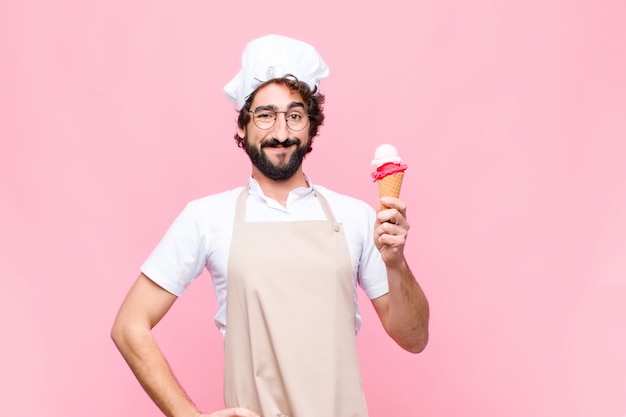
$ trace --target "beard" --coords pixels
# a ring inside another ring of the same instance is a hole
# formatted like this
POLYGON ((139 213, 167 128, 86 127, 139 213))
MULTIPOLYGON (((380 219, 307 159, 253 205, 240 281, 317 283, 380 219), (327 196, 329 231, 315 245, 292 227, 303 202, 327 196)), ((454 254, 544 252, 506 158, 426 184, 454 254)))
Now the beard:
POLYGON ((262 174, 271 179, 277 181, 283 181, 292 177, 299 169, 306 154, 311 151, 310 143, 302 147, 300 139, 288 139, 282 142, 275 139, 266 140, 261 143, 259 147, 252 146, 246 137, 244 141, 244 149, 248 155, 252 163, 262 174), (288 160, 282 162, 277 165, 271 162, 264 151, 265 147, 281 147, 286 148, 296 144, 296 149, 288 160))

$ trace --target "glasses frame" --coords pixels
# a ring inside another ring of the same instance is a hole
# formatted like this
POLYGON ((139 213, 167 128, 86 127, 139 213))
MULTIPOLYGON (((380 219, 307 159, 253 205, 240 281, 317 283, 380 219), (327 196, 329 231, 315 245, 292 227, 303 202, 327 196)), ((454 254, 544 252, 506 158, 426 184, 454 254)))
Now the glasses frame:
POLYGON ((310 121, 311 115, 307 113, 303 113, 307 118, 306 122, 301 129, 295 129, 290 126, 287 115, 290 112, 294 109, 290 109, 285 111, 281 111, 270 109, 263 108, 258 110, 258 108, 254 110, 248 110, 248 113, 251 113, 253 122, 256 127, 262 130, 268 130, 274 127, 279 113, 283 113, 285 119, 286 125, 288 129, 295 132, 299 132, 303 130, 310 125, 310 121), (276 116, 273 121, 271 125, 267 127, 263 127, 258 124, 256 118, 256 114, 257 110, 260 112, 273 112, 276 116))

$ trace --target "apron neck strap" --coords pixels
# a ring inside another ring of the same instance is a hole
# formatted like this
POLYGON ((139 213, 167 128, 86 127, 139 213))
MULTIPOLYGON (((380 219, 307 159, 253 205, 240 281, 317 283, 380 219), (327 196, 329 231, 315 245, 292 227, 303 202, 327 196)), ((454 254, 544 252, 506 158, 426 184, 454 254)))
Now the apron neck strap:
MULTIPOLYGON (((235 214, 235 224, 240 224, 245 222, 246 201, 249 194, 249 186, 245 186, 238 198, 236 203, 235 214)), ((331 222, 336 229, 339 226, 327 200, 322 194, 318 192, 316 188, 312 186, 313 191, 321 206, 325 214, 327 219, 331 222)))

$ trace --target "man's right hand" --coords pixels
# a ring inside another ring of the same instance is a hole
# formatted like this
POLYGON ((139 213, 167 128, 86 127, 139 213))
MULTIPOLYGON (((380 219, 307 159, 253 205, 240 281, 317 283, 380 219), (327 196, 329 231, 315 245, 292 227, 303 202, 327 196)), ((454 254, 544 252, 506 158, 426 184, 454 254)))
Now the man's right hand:
POLYGON ((262 417, 257 413, 252 411, 244 408, 230 408, 228 409, 220 410, 207 415, 208 414, 202 414, 197 417, 262 417))
POLYGON ((152 329, 161 319, 174 303, 177 297, 159 286, 144 274, 140 274, 121 306, 112 329, 111 335, 116 345, 143 387, 153 400, 166 416, 191 415, 195 417, 261 417, 260 414, 243 408, 230 408, 207 414, 200 413, 178 382, 152 335, 152 329))

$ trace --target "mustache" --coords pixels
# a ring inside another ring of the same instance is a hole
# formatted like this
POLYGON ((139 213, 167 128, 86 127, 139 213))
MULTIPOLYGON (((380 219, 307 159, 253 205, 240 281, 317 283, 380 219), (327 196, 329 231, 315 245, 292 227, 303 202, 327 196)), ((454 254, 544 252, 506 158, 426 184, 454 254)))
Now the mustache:
POLYGON ((298 138, 294 139, 289 138, 281 142, 276 139, 270 139, 266 140, 261 143, 261 148, 268 147, 278 148, 281 147, 289 147, 293 145, 297 145, 299 146, 301 142, 298 138))

